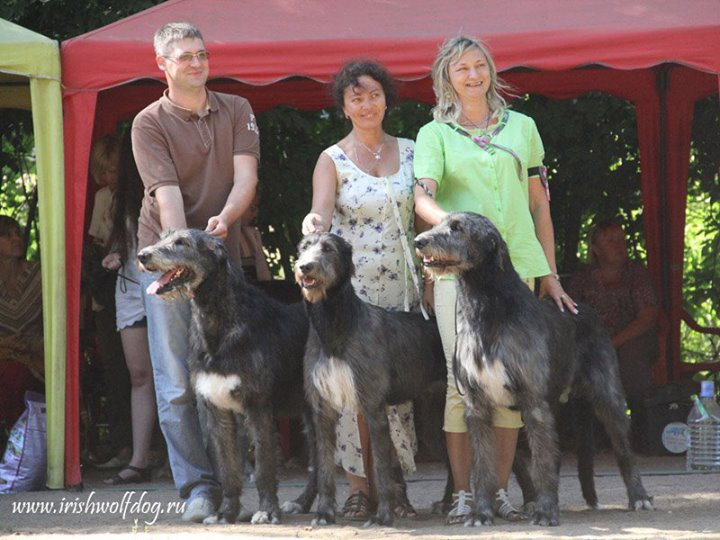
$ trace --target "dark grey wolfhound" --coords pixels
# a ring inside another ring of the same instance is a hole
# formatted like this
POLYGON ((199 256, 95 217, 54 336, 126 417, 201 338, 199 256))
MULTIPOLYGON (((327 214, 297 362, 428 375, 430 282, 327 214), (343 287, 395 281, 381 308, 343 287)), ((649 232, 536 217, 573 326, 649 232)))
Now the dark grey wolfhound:
MULTIPOLYGON (((473 507, 466 525, 484 525, 493 523, 492 495, 497 489, 492 412, 497 405, 519 409, 522 413, 530 456, 519 449, 514 469, 526 503, 533 503, 532 524, 556 526, 559 522, 558 491, 559 452, 553 410, 569 397, 580 397, 588 400, 608 433, 627 489, 630 510, 653 509, 652 500, 645 491, 628 440, 629 423, 625 413, 625 401, 619 378, 616 355, 611 342, 589 307, 580 305, 578 315, 560 311, 550 298, 539 302, 513 268, 506 245, 495 226, 485 217, 472 213, 452 213, 432 229, 415 237, 415 245, 425 265, 437 275, 456 274, 458 289, 457 333, 454 368, 459 386, 464 393, 468 430, 474 452, 472 467, 473 507)), ((581 475, 584 494, 595 494, 591 473, 589 479, 581 475)))
MULTIPOLYGON (((312 470, 314 472, 310 411, 304 398, 302 363, 309 325, 302 304, 287 305, 279 303, 246 281, 241 273, 229 259, 223 242, 199 230, 186 229, 168 232, 154 245, 139 251, 138 258, 144 270, 164 273, 147 291, 165 299, 190 298, 192 317, 190 340, 192 354, 189 362, 192 382, 197 396, 206 402, 209 412, 209 432, 213 447, 217 476, 223 487, 223 501, 217 514, 206 519, 206 523, 232 523, 237 519, 242 485, 241 453, 237 443, 238 414, 243 416, 254 437, 256 448, 256 482, 259 498, 259 509, 252 517, 252 523, 279 523, 281 516, 277 495, 275 414, 294 414, 304 410, 312 470)), ((304 492, 293 503, 307 513, 316 495, 314 477, 312 473, 304 492)))
POLYGON ((305 389, 312 408, 317 440, 318 490, 319 496, 315 524, 324 525, 335 522, 335 427, 340 411, 363 413, 367 421, 373 455, 379 502, 376 515, 367 523, 392 524, 395 511, 410 513, 412 509, 407 498, 406 487, 389 432, 386 405, 399 403, 418 397, 433 381, 446 376, 441 343, 434 321, 425 321, 420 314, 388 311, 364 302, 356 294, 350 281, 354 271, 351 245, 337 235, 329 234, 309 235, 300 242, 298 259, 295 265, 295 276, 302 289, 310 325, 305 361, 305 389))

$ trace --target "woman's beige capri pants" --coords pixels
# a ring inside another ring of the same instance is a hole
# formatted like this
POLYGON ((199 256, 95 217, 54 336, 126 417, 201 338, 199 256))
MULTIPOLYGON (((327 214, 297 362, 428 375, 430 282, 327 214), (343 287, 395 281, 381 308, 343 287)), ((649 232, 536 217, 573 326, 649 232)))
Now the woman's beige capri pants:
MULTIPOLYGON (((448 370, 446 398, 443 429, 447 432, 462 433, 467 432, 467 427, 464 416, 465 408, 464 400, 458 391, 453 372, 452 365, 455 346, 457 292, 456 291, 456 279, 441 279, 434 282, 434 301, 437 323, 442 342, 448 370)), ((508 428, 522 428, 523 424, 520 411, 514 411, 504 407, 495 408, 493 423, 495 427, 508 428)), ((534 278, 525 281, 530 288, 534 288, 534 278)))

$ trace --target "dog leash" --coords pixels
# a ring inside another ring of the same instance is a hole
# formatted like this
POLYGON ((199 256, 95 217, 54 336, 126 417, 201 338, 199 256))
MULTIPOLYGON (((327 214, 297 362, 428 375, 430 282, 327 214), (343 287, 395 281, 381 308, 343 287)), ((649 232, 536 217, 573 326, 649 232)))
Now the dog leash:
POLYGON ((139 282, 129 277, 122 273, 122 269, 126 266, 123 263, 118 271, 117 277, 122 280, 120 284, 120 290, 123 294, 127 292, 127 283, 128 281, 137 285, 141 285, 139 282))
MULTIPOLYGON (((499 124, 492 132, 474 136, 462 128, 452 123, 446 123, 451 129, 473 141, 477 146, 493 155, 495 149, 499 149, 511 155, 514 160, 519 180, 523 182, 522 165, 522 161, 515 151, 510 147, 493 142, 492 139, 498 135, 505 127, 509 118, 509 111, 506 109, 499 124)), ((536 175, 539 175, 547 196, 548 200, 550 200, 549 186, 546 167, 542 165, 528 169, 528 177, 536 175)))
MULTIPOLYGON (((386 188, 392 207, 395 220, 399 230, 401 243, 406 264, 406 271, 409 271, 415 288, 418 295, 421 312, 425 320, 429 320, 429 316, 423 305, 417 272, 409 246, 405 230, 402 224, 397 202, 393 188, 392 183, 388 177, 384 177, 386 188)), ((405 297, 404 301, 405 307, 405 312, 410 310, 407 287, 407 282, 405 288, 405 297)))

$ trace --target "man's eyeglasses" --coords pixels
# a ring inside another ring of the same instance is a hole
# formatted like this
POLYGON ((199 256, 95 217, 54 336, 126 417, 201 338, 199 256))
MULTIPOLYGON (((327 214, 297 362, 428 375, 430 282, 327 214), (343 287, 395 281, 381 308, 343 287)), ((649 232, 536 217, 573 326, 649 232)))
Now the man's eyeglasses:
POLYGON ((196 53, 184 53, 175 58, 168 56, 162 56, 165 58, 174 62, 178 64, 184 65, 188 65, 192 63, 195 58, 201 63, 205 63, 209 60, 210 54, 208 51, 200 51, 196 53))

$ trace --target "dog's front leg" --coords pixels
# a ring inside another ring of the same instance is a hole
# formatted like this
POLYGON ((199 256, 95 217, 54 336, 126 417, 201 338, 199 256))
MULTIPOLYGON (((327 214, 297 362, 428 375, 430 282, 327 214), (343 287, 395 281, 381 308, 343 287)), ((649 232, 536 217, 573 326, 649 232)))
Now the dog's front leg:
POLYGON ((318 500, 316 516, 312 521, 312 526, 333 524, 336 520, 335 497, 335 464, 334 457, 336 441, 336 425, 339 414, 317 395, 313 400, 313 411, 312 415, 316 441, 317 478, 318 500))
POLYGON ((394 520, 393 508, 397 499, 395 491, 401 487, 396 482, 393 470, 393 450, 386 410, 384 404, 380 404, 371 409, 364 412, 368 426, 373 456, 378 495, 378 506, 376 515, 367 522, 366 526, 374 524, 391 525, 394 520))
POLYGON ((222 523, 234 523, 237 519, 240 508, 240 498, 242 490, 242 462, 237 442, 237 422, 235 413, 230 410, 218 408, 208 402, 207 406, 210 436, 214 449, 218 478, 222 482, 223 497, 221 505, 217 513, 210 516, 203 521, 207 524, 222 523))
POLYGON ((526 399, 522 406, 523 417, 526 427, 531 456, 531 462, 530 471, 532 480, 537 490, 537 497, 536 506, 531 519, 532 523, 543 526, 555 526, 559 525, 558 482, 559 478, 557 466, 559 455, 557 436, 554 417, 550 408, 545 400, 538 398, 536 399, 526 399))
POLYGON ((317 478, 318 474, 317 461, 317 447, 315 429, 312 418, 312 413, 309 408, 303 413, 303 418, 305 441, 306 447, 308 451, 308 467, 309 471, 305 489, 297 498, 292 501, 285 501, 281 506, 282 512, 295 514, 300 513, 308 513, 317 495, 317 478))
POLYGON ((478 397, 474 396, 472 405, 467 403, 466 396, 466 422, 472 450, 471 478, 473 493, 473 500, 472 511, 465 522, 466 526, 492 525, 494 521, 494 513, 492 499, 498 485, 496 469, 496 459, 495 436, 492 425, 494 407, 484 394, 480 393, 478 397))
POLYGON ((530 464, 531 458, 527 440, 526 430, 522 429, 519 434, 513 466, 512 470, 521 489, 523 498, 523 511, 529 514, 534 511, 537 497, 537 493, 533 484, 530 472, 530 464))
POLYGON ((277 444, 274 418, 272 412, 272 407, 271 403, 267 403, 248 411, 248 419, 254 434, 256 446, 256 483, 259 499, 259 508, 250 521, 254 524, 280 524, 281 514, 277 494, 278 487, 276 466, 277 456, 277 444))

